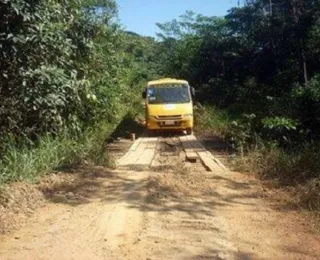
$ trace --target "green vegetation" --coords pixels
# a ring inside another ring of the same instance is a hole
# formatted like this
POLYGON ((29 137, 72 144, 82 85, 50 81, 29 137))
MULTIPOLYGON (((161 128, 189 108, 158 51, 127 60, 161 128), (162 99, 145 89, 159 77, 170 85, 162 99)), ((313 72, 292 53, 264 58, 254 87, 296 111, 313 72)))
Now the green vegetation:
POLYGON ((206 104, 207 105, 201 105, 200 103, 196 103, 194 109, 194 115, 196 128, 195 132, 203 135, 205 134, 214 135, 221 137, 225 140, 230 132, 229 126, 230 127, 231 120, 227 111, 219 109, 214 106, 206 104))
POLYGON ((300 205, 319 210, 320 178, 319 152, 320 128, 320 37, 320 0, 295 1, 273 0, 271 13, 270 1, 260 0, 250 0, 242 8, 232 8, 225 17, 208 17, 189 12, 170 22, 159 24, 161 41, 159 49, 166 50, 160 53, 160 71, 167 76, 187 78, 196 89, 198 102, 207 104, 196 112, 198 126, 201 130, 214 128, 213 133, 229 140, 236 149, 238 155, 236 160, 237 168, 257 173, 261 178, 271 180, 280 187, 297 187, 297 197, 300 205))
POLYGON ((319 190, 320 180, 319 176, 320 160, 319 144, 304 143, 301 147, 296 147, 296 150, 288 151, 267 143, 256 145, 255 148, 247 152, 245 156, 237 158, 234 163, 237 170, 247 171, 257 173, 262 178, 266 180, 271 180, 276 187, 280 187, 295 188, 293 193, 296 204, 303 208, 311 210, 319 210, 320 206, 320 195, 319 190))
POLYGON ((154 42, 151 38, 143 37, 122 30, 115 20, 117 8, 114 0, 99 1, 91 0, 52 1, 46 0, 29 1, 9 0, 0 2, 0 43, 0 143, 0 183, 25 179, 34 179, 37 175, 48 172, 62 165, 78 162, 82 158, 98 158, 103 155, 103 143, 125 116, 129 117, 140 98, 140 93, 145 81, 154 76, 149 69, 152 65, 152 57, 151 52, 154 42))
POLYGON ((147 80, 159 77, 174 77, 187 79, 196 90, 197 104, 195 109, 197 125, 201 132, 208 131, 229 141, 238 153, 236 161, 239 169, 252 171, 282 187, 298 187, 297 197, 299 202, 311 208, 319 208, 320 180, 319 172, 320 108, 320 0, 299 1, 272 0, 272 13, 269 0, 249 0, 243 7, 231 9, 226 17, 209 17, 189 12, 170 22, 159 24, 159 40, 124 31, 116 21, 117 8, 115 0, 73 0, 69 1, 45 0, 30 1, 8 0, 0 2, 0 62, 0 142, 0 183, 24 179, 33 179, 39 174, 49 172, 57 167, 90 157, 104 160, 103 145, 106 139, 121 121, 125 122, 141 112, 140 95, 143 86, 147 80))
POLYGON ((7 146, 6 152, 0 161, 1 176, 0 183, 4 183, 10 181, 26 180, 33 181, 41 174, 45 174, 65 165, 75 164, 85 158, 90 159, 97 163, 101 163, 108 160, 108 159, 104 153, 104 146, 106 137, 110 134, 113 129, 109 125, 103 124, 105 125, 98 125, 91 129, 87 129, 83 134, 83 137, 73 137, 69 135, 63 135, 58 137, 46 136, 42 136, 37 144, 32 146, 28 143, 20 144, 18 149, 17 145, 8 141, 6 142, 7 146))

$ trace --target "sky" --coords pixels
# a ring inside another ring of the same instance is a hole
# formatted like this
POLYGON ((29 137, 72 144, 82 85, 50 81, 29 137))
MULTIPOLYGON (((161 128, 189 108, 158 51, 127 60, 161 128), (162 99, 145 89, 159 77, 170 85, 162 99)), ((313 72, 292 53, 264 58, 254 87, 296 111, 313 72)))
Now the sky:
POLYGON ((161 23, 166 22, 178 17, 183 14, 188 10, 190 10, 203 15, 210 16, 224 16, 230 8, 236 6, 238 0, 117 0, 119 11, 119 18, 121 23, 125 28, 126 30, 135 32, 144 36, 156 36, 156 32, 159 32, 155 23, 161 23))

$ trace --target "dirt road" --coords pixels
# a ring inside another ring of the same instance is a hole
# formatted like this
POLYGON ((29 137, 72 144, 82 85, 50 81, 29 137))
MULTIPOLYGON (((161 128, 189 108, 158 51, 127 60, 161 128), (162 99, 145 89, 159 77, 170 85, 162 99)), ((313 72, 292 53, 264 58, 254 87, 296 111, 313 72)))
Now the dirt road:
POLYGON ((220 162, 204 149, 194 137, 145 137, 137 139, 127 153, 119 159, 117 169, 112 170, 101 167, 84 167, 76 172, 72 183, 62 184, 46 191, 47 205, 36 211, 24 227, 1 237, 0 242, 0 259, 35 260, 40 259, 195 259, 320 259, 320 240, 304 223, 304 219, 293 212, 275 210, 264 198, 265 191, 256 180, 247 176, 227 170, 220 162))

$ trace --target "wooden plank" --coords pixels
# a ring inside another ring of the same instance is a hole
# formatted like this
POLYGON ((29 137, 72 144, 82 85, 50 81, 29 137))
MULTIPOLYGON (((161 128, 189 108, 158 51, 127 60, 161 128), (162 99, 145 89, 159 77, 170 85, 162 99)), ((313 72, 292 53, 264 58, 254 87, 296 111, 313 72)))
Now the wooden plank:
POLYGON ((142 136, 136 141, 137 143, 135 146, 134 150, 129 150, 128 152, 122 160, 121 160, 119 165, 117 166, 130 166, 135 164, 135 163, 146 147, 147 143, 147 137, 142 136))
POLYGON ((156 158, 158 154, 159 157, 159 153, 158 153, 160 149, 160 137, 158 137, 156 142, 154 151, 154 155, 150 164, 150 167, 159 167, 160 165, 160 164, 156 158))
POLYGON ((190 146, 192 147, 194 153, 195 152, 197 153, 205 151, 204 147, 202 147, 198 140, 197 140, 195 136, 191 135, 193 136, 187 136, 187 140, 190 146))
POLYGON ((134 152, 141 142, 141 138, 139 138, 135 140, 129 149, 127 153, 118 160, 117 159, 116 165, 119 166, 123 165, 128 159, 134 155, 134 152))
POLYGON ((180 137, 180 140, 182 144, 183 149, 185 150, 188 161, 190 156, 190 160, 196 161, 196 156, 193 154, 196 153, 203 163, 205 167, 211 171, 216 172, 220 172, 228 170, 223 164, 208 151, 205 148, 197 139, 194 135, 190 135, 188 136, 184 136, 180 137))
POLYGON ((139 145, 141 141, 141 138, 137 138, 139 139, 135 139, 137 140, 135 141, 134 142, 129 149, 129 151, 135 151, 136 149, 139 145))
POLYGON ((141 143, 144 136, 145 138, 146 134, 145 132, 141 137, 135 140, 128 150, 128 152, 119 159, 117 160, 116 165, 119 166, 123 165, 128 159, 135 155, 134 154, 134 153, 137 148, 141 143))
POLYGON ((147 136, 146 132, 145 134, 144 132, 141 137, 137 139, 136 140, 129 149, 129 151, 135 151, 140 144, 144 137, 145 139, 147 136))
POLYGON ((216 164, 220 166, 219 167, 225 171, 228 171, 229 170, 218 158, 213 155, 208 151, 207 152, 208 156, 214 161, 215 161, 216 164))
POLYGON ((191 138, 191 139, 187 136, 183 136, 179 138, 183 148, 186 154, 186 159, 191 162, 197 162, 197 161, 199 158, 198 154, 194 150, 192 143, 195 140, 191 138))
POLYGON ((134 155, 131 160, 130 160, 126 163, 129 165, 134 165, 146 148, 147 146, 148 141, 148 137, 143 137, 140 139, 142 139, 140 143, 137 147, 134 153, 134 155))
POLYGON ((198 152, 198 154, 202 162, 207 169, 212 172, 218 173, 222 173, 224 170, 213 160, 211 156, 208 155, 206 151, 202 152, 198 152))
POLYGON ((128 160, 129 157, 133 156, 134 152, 132 151, 128 151, 127 153, 118 160, 117 159, 116 165, 117 167, 124 164, 125 161, 128 160))
POLYGON ((187 136, 183 136, 179 138, 181 143, 182 147, 184 150, 192 148, 189 142, 188 141, 187 136))
POLYGON ((154 137, 142 136, 139 141, 135 144, 134 149, 133 149, 126 154, 119 162, 118 166, 127 167, 135 167, 133 166, 142 167, 148 167, 150 166, 155 154, 155 150, 158 142, 158 138, 154 137))
MULTIPOLYGON (((201 142, 197 140, 195 136, 188 136, 189 140, 193 140, 195 145, 193 146, 194 148, 198 147, 199 150, 197 150, 198 153, 201 152, 205 151, 206 152, 209 159, 213 160, 215 164, 216 164, 222 169, 226 171, 228 170, 220 160, 213 155, 212 154, 212 153, 205 149, 205 148, 201 142)), ((207 161, 207 158, 206 159, 207 161)))
POLYGON ((155 150, 157 141, 157 138, 149 137, 150 138, 146 138, 144 143, 145 145, 145 147, 141 154, 140 152, 136 162, 134 163, 138 166, 150 166, 155 154, 155 150))
POLYGON ((196 163, 199 159, 199 157, 197 153, 193 151, 186 151, 186 158, 189 162, 196 163))
POLYGON ((138 166, 150 167, 148 166, 150 166, 155 154, 154 150, 149 149, 145 149, 147 150, 143 150, 145 151, 140 155, 135 164, 138 166))

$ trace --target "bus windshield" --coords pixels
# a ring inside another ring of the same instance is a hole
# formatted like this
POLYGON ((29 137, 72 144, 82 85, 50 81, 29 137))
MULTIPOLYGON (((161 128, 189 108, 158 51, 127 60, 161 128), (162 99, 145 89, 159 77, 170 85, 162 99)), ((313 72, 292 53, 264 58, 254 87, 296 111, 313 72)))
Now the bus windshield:
POLYGON ((188 85, 180 84, 163 84, 165 85, 149 86, 147 92, 148 103, 151 104, 159 104, 178 103, 189 103, 190 101, 190 97, 188 85))

